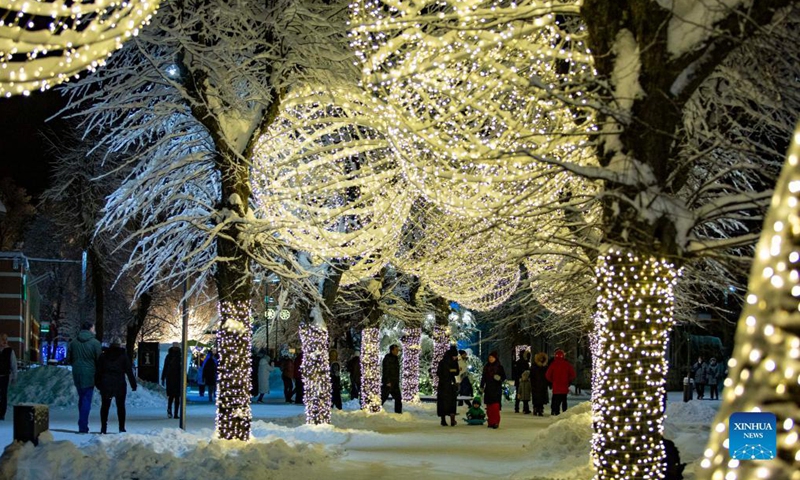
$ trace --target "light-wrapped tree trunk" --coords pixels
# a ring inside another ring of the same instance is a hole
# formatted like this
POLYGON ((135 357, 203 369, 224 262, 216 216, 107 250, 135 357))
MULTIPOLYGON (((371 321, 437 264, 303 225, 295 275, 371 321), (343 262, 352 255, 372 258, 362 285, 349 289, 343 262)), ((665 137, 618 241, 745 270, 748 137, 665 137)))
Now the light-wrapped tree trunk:
POLYGON ((250 436, 252 416, 250 405, 251 378, 250 371, 251 329, 249 298, 245 300, 232 301, 224 300, 220 301, 221 325, 217 331, 217 344, 220 357, 218 372, 218 385, 216 427, 218 436, 224 439, 248 440, 250 436))
POLYGON ((434 325, 433 330, 433 337, 432 339, 434 343, 432 359, 430 369, 431 381, 433 388, 433 394, 436 395, 438 390, 438 375, 436 375, 437 366, 445 354, 449 347, 449 340, 448 329, 446 326, 438 325, 434 325))
POLYGON ((667 367, 666 350, 673 321, 673 290, 678 277, 678 271, 666 261, 611 249, 599 258, 598 274, 598 312, 597 316, 598 350, 603 353, 596 358, 598 380, 597 391, 593 396, 595 410, 593 416, 595 428, 592 443, 592 457, 599 479, 663 479, 665 453, 662 443, 665 385, 667 367))
POLYGON ((380 328, 366 328, 362 330, 361 349, 361 393, 362 409, 370 413, 376 413, 381 411, 381 363, 379 347, 380 345, 380 328))
POLYGON ((301 366, 304 390, 305 408, 307 423, 312 424, 329 424, 331 420, 331 387, 329 353, 329 338, 327 330, 321 326, 308 323, 302 323, 299 333, 302 346, 303 358, 301 366))
POLYGON ((754 478, 800 480, 800 443, 798 439, 800 432, 800 307, 800 204, 800 124, 795 131, 787 162, 784 166, 763 230, 750 276, 747 302, 737 328, 734 355, 729 363, 730 371, 725 383, 721 406, 706 449, 699 478, 728 480, 754 478), (764 411, 775 414, 777 422, 777 456, 770 460, 746 461, 732 460, 728 451, 729 419, 734 412, 764 411))
POLYGON ((419 385, 419 371, 421 328, 406 329, 405 334, 402 338, 402 399, 404 403, 418 401, 419 385))

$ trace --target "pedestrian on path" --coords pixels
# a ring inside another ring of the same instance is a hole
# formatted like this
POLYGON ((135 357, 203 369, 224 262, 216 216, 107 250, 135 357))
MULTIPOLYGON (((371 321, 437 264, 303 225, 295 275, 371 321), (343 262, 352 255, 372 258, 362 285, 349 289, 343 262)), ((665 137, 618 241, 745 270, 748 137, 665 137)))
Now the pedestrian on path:
POLYGON ((119 433, 125 432, 127 386, 125 382, 126 375, 133 391, 137 391, 137 383, 133 371, 132 366, 125 349, 121 347, 121 339, 115 338, 108 349, 101 354, 98 363, 98 385, 101 396, 101 409, 100 413, 101 423, 101 434, 106 434, 111 401, 115 401, 118 419, 119 433))
POLYGON ((395 406, 394 411, 399 414, 402 413, 402 397, 400 389, 400 379, 399 346, 392 344, 388 353, 386 354, 382 362, 382 375, 381 398, 381 404, 383 405, 390 395, 394 398, 395 406))
POLYGON ((8 390, 9 384, 15 383, 17 374, 17 361, 15 353, 8 343, 8 335, 3 332, 0 336, 0 421, 4 420, 7 409, 8 397, 8 390))
POLYGON ((178 342, 173 342, 167 353, 163 367, 161 378, 162 383, 166 388, 166 392, 168 400, 167 412, 168 418, 180 418, 181 390, 183 377, 182 366, 182 351, 178 342), (174 406, 174 414, 173 411, 173 404, 174 406))
POLYGON ((263 403, 264 395, 268 395, 270 393, 269 384, 269 378, 274 368, 271 364, 271 359, 266 350, 262 349, 259 353, 257 376, 257 390, 258 396, 257 403, 263 403))
POLYGON ((338 360, 338 353, 335 349, 330 352, 330 362, 331 394, 332 406, 341 411, 343 407, 341 389, 342 391, 341 376, 341 365, 338 360))
POLYGON ((438 378, 437 401, 437 414, 441 419, 441 426, 447 426, 446 417, 450 416, 450 426, 455 426, 456 424, 458 386, 457 379, 459 375, 458 351, 455 346, 451 346, 440 361, 437 367, 436 373, 438 378))
POLYGON ((78 429, 79 433, 89 433, 88 421, 95 383, 97 363, 102 352, 101 343, 95 338, 94 325, 90 322, 84 322, 76 339, 72 340, 69 345, 67 359, 68 363, 72 365, 73 380, 79 396, 78 406, 79 412, 78 429))
POLYGON ((552 394, 551 414, 555 416, 568 409, 567 396, 569 392, 569 385, 575 380, 576 376, 574 368, 565 358, 564 350, 558 349, 555 352, 555 358, 548 368, 546 375, 546 379, 552 384, 553 396, 552 394))
POLYGON ((484 397, 484 401, 487 407, 488 428, 499 429, 500 419, 500 404, 503 393, 503 383, 507 378, 503 367, 500 363, 498 353, 494 351, 489 354, 487 363, 484 367, 482 374, 480 386, 483 392, 484 397))
POLYGON ((538 416, 543 416, 544 406, 549 403, 549 383, 546 378, 546 374, 548 366, 548 355, 544 352, 539 352, 534 357, 534 363, 531 369, 531 373, 530 377, 531 383, 531 398, 533 405, 533 415, 538 416))
POLYGON ((203 366, 203 373, 205 382, 208 390, 209 402, 214 402, 216 398, 216 392, 218 372, 219 354, 212 351, 207 356, 203 366))

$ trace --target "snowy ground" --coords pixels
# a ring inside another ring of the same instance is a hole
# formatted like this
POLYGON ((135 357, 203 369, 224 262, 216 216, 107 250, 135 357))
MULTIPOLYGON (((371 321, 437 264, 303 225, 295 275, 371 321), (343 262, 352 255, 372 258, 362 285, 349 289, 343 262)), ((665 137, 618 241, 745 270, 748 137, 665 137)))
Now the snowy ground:
MULTIPOLYGON (((587 479, 593 477, 588 458, 591 423, 587 396, 570 398, 570 411, 557 417, 536 417, 513 413, 513 405, 504 404, 501 426, 497 431, 461 423, 455 427, 440 427, 434 404, 405 405, 404 414, 382 413, 369 416, 358 410, 356 402, 349 402, 343 412, 334 412, 332 426, 305 426, 303 407, 285 403, 276 388, 265 404, 253 404, 253 441, 231 442, 214 439, 214 405, 191 391, 186 433, 178 429, 178 420, 166 419, 166 402, 160 392, 143 388, 128 394, 127 433, 118 434, 114 406, 109 423, 110 435, 99 435, 99 406, 93 407, 90 419, 91 435, 77 435, 77 410, 69 377, 50 368, 28 371, 11 393, 11 404, 24 401, 50 403, 50 431, 43 434, 39 447, 30 444, 9 446, 0 460, 0 479, 106 479, 114 477, 121 479, 247 479, 298 478, 306 480, 340 477, 350 480, 381 478, 387 479, 502 478, 531 479, 587 479)), ((691 462, 686 472, 689 479, 699 462, 719 402, 715 401, 680 402, 680 393, 670 394, 666 435, 676 442, 683 461, 691 462)), ((0 441, 4 446, 13 442, 13 414, 9 410, 6 422, 0 422, 0 441)))

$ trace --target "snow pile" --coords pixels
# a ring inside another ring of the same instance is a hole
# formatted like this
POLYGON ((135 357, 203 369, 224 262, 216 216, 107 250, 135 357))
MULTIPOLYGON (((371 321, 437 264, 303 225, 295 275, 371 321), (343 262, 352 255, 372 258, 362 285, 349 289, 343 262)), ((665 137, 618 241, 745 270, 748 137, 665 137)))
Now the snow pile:
POLYGON ((666 415, 666 423, 680 425, 702 425, 707 427, 712 424, 718 410, 710 404, 702 401, 691 401, 689 402, 672 402, 668 403, 666 415))
POLYGON ((0 463, 0 478, 14 478, 18 480, 37 480, 43 478, 80 478, 84 480, 105 480, 111 477, 148 479, 161 478, 227 478, 263 480, 302 476, 313 478, 312 472, 323 471, 334 454, 324 447, 300 442, 289 442, 273 437, 246 442, 212 439, 213 431, 201 430, 194 434, 175 429, 165 429, 149 435, 120 435, 96 436, 84 445, 78 446, 68 441, 54 441, 48 431, 40 437, 40 446, 34 447, 31 443, 23 444, 15 443, 6 448, 0 463))
MULTIPOLYGON (((16 383, 9 387, 9 403, 13 405, 23 403, 47 404, 51 407, 71 407, 77 405, 77 391, 74 385, 70 368, 51 366, 44 366, 20 372, 16 383)), ((128 391, 126 402, 126 407, 142 408, 166 405, 166 399, 159 386, 155 386, 155 392, 140 385, 136 392, 128 391)), ((93 398, 93 406, 100 406, 100 395, 96 389, 93 398)))
POLYGON ((592 434, 592 422, 590 402, 583 402, 558 416, 557 420, 542 430, 536 432, 531 443, 531 451, 534 457, 547 460, 564 458, 579 455, 586 459, 589 455, 589 450, 592 434))

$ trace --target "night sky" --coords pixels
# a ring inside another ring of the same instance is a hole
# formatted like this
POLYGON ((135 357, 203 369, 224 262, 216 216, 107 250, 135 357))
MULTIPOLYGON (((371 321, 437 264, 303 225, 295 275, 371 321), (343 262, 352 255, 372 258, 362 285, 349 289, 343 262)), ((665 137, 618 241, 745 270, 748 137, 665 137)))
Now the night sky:
POLYGON ((36 196, 49 186, 49 159, 47 155, 46 143, 39 132, 58 127, 59 121, 55 120, 45 123, 46 119, 56 113, 65 103, 59 94, 51 90, 47 92, 36 92, 27 97, 0 98, 0 177, 12 177, 17 184, 25 188, 29 194, 36 196))

